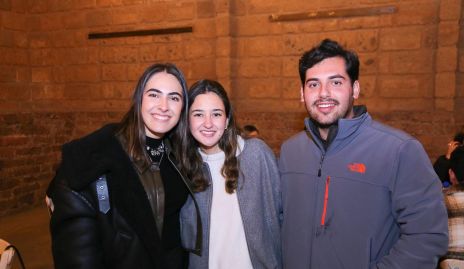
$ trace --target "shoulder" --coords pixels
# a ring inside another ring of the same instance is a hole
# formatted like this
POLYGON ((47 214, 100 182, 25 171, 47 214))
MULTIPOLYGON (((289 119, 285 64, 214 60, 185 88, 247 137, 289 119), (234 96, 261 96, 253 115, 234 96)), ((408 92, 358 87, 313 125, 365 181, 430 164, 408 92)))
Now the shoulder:
POLYGON ((89 150, 96 149, 100 148, 104 144, 111 142, 111 139, 115 138, 115 133, 117 128, 117 124, 108 124, 93 132, 87 135, 77 139, 71 141, 63 145, 63 149, 70 150, 89 150))
POLYGON ((371 132, 375 132, 386 137, 390 137, 391 139, 395 139, 401 141, 410 140, 414 139, 411 135, 401 130, 387 125, 379 122, 375 120, 373 120, 371 125, 370 126, 370 130, 371 132))
POLYGON ((401 148, 406 145, 414 145, 414 147, 423 147, 418 140, 409 134, 404 131, 374 120, 371 120, 362 130, 359 137, 363 142, 368 144, 373 142, 377 147, 384 148, 382 147, 395 148, 401 148))
POLYGON ((244 147, 242 151, 239 155, 242 163, 247 163, 251 162, 264 161, 266 162, 271 161, 275 161, 275 155, 271 148, 262 140, 258 138, 250 138, 245 141, 244 147))
POLYGON ((418 140, 409 134, 401 130, 373 120, 371 124, 364 131, 359 139, 361 140, 369 146, 374 145, 377 150, 382 151, 396 152, 397 156, 408 156, 417 159, 425 159, 430 162, 423 146, 418 140))
POLYGON ((281 152, 287 150, 292 150, 296 148, 301 148, 301 146, 310 143, 311 140, 308 135, 307 131, 300 131, 289 138, 283 142, 281 148, 281 152))
POLYGON ((113 124, 105 126, 94 132, 81 138, 72 141, 63 145, 62 152, 62 159, 57 175, 66 180, 71 188, 76 189, 82 188, 95 180, 100 176, 108 171, 112 170, 115 166, 119 165, 128 158, 119 142, 115 136, 117 126, 113 124))
POLYGON ((268 145, 262 140, 258 138, 251 138, 245 140, 243 150, 241 154, 248 155, 255 155, 265 153, 271 153, 272 151, 268 145))
POLYGON ((240 168, 242 172, 249 176, 253 175, 259 171, 267 170, 270 171, 277 171, 277 161, 275 153, 271 149, 264 141, 258 138, 251 138, 246 140, 245 141, 244 148, 242 152, 239 156, 240 160, 240 168))

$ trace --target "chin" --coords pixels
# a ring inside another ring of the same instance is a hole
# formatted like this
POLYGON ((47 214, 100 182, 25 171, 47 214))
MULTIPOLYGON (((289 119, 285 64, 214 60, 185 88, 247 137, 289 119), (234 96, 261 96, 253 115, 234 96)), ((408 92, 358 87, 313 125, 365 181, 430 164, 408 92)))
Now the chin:
POLYGON ((338 119, 325 119, 321 120, 320 117, 312 117, 311 115, 311 117, 315 123, 316 122, 320 127, 328 127, 332 125, 338 121, 338 119))

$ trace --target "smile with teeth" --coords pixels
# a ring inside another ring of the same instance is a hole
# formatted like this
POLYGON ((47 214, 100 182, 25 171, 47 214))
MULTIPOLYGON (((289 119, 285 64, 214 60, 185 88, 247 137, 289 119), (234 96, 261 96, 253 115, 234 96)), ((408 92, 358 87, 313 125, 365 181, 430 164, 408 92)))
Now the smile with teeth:
POLYGON ((214 136, 214 135, 216 131, 210 130, 203 130, 199 132, 201 133, 201 134, 205 136, 210 137, 214 136))
POLYGON ((334 100, 330 100, 326 101, 319 101, 315 103, 315 106, 322 109, 326 108, 330 108, 335 106, 339 103, 334 100))
POLYGON ((322 104, 321 104, 316 105, 320 108, 326 108, 331 107, 336 105, 333 103, 324 103, 322 104))
POLYGON ((162 121, 169 120, 170 116, 168 115, 157 114, 153 114, 152 116, 157 119, 160 120, 164 120, 162 121))

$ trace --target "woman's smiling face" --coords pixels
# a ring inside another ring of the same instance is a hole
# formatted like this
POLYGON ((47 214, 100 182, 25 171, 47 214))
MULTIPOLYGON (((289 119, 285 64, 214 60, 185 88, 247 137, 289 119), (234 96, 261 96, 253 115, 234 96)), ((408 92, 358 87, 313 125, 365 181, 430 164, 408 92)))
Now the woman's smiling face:
POLYGON ((175 76, 165 72, 160 72, 153 75, 148 81, 145 87, 142 99, 141 112, 145 127, 145 134, 150 137, 158 139, 162 138, 165 134, 175 127, 179 120, 183 105, 182 86, 175 76))
POLYGON ((223 135, 227 125, 227 117, 224 104, 218 95, 212 92, 207 92, 207 93, 197 95, 189 110, 189 125, 191 134, 198 142, 202 151, 208 154, 216 153, 220 151, 219 145, 219 141, 223 135))

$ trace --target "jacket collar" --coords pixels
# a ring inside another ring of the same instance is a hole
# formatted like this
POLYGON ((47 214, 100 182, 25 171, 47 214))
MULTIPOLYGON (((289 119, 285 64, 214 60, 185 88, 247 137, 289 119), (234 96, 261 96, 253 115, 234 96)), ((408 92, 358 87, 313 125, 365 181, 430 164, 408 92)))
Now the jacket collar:
MULTIPOLYGON (((140 160, 134 160, 132 161, 136 170, 140 176, 141 175, 143 174, 150 168, 148 164, 147 166, 143 160, 139 159, 140 160)), ((171 154, 172 154, 172 147, 169 139, 164 137, 163 141, 165 148, 165 158, 169 160, 172 160, 173 158, 171 154)), ((123 144, 125 138, 119 135, 117 135, 117 139, 123 144)))
POLYGON ((355 116, 350 119, 340 119, 335 123, 329 127, 329 132, 328 137, 326 141, 321 138, 318 128, 317 124, 311 119, 309 117, 305 119, 305 123, 306 129, 309 134, 311 138, 321 150, 326 151, 330 148, 333 149, 341 145, 341 141, 346 139, 351 136, 366 122, 370 122, 371 118, 367 111, 366 107, 362 105, 353 107, 355 116))

